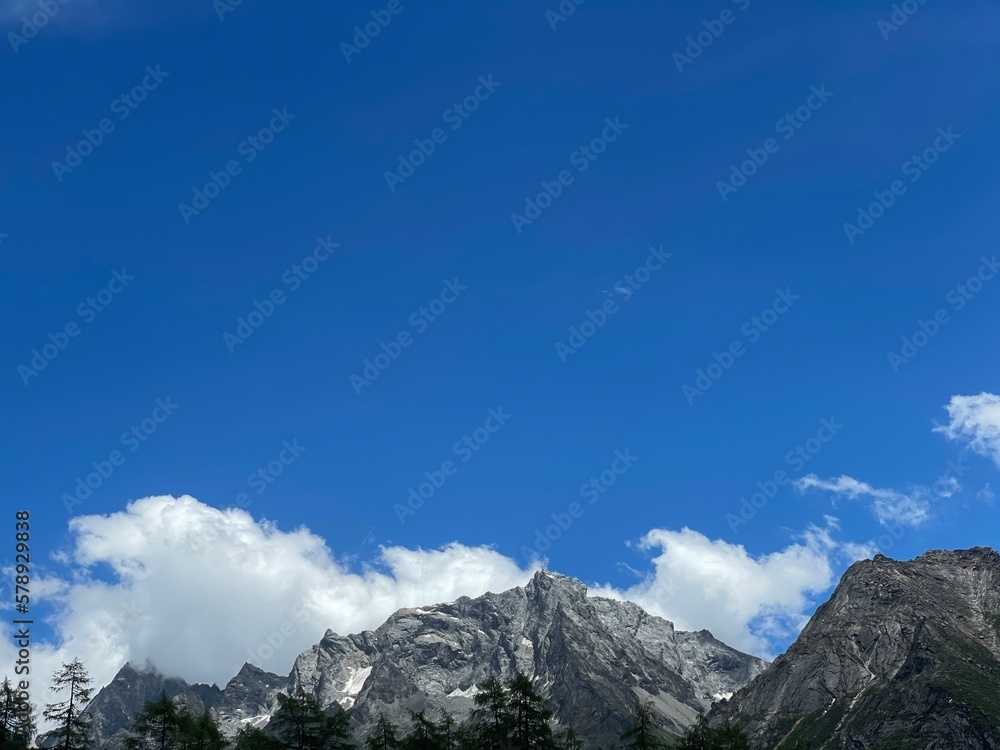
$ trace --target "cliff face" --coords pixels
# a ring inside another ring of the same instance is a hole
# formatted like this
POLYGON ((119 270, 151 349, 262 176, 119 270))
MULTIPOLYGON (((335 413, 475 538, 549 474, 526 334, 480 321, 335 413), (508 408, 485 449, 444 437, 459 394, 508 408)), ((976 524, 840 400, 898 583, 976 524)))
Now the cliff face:
POLYGON ((985 750, 1000 748, 1000 555, 986 547, 956 551, 931 551, 911 561, 899 562, 881 556, 851 565, 829 601, 820 607, 793 645, 764 673, 710 713, 710 724, 729 720, 742 726, 761 748, 792 748, 800 739, 807 748, 850 748, 854 750, 886 750, 898 748, 985 750))
POLYGON ((651 699, 668 732, 679 734, 721 694, 731 693, 765 668, 765 662, 727 647, 705 631, 695 633, 676 632, 670 622, 650 615, 632 603, 588 597, 582 582, 541 571, 526 587, 424 608, 400 610, 376 630, 344 637, 328 632, 321 642, 298 658, 291 673, 292 685, 316 694, 324 705, 336 702, 353 709, 355 723, 369 726, 381 712, 405 726, 409 709, 446 709, 461 720, 472 710, 475 686, 493 673, 507 679, 519 670, 533 679, 537 689, 551 701, 558 722, 574 727, 582 736, 615 739, 626 727, 628 714, 637 699, 651 699))
POLYGON ((525 587, 421 608, 399 610, 377 629, 341 637, 329 630, 321 641, 298 657, 289 675, 284 677, 247 665, 223 689, 186 683, 126 665, 112 683, 100 691, 90 706, 100 745, 118 746, 124 729, 146 701, 158 697, 161 689, 199 713, 205 706, 217 716, 230 736, 247 722, 264 727, 276 708, 276 694, 301 688, 317 696, 323 706, 351 709, 353 729, 362 737, 382 712, 403 728, 409 725, 409 711, 445 709, 461 722, 472 709, 476 686, 492 674, 507 680, 519 670, 528 676, 555 711, 555 720, 604 747, 626 728, 629 712, 637 700, 650 700, 666 731, 678 735, 719 696, 737 690, 766 668, 764 661, 732 649, 705 632, 677 632, 669 621, 650 615, 635 604, 587 596, 586 587, 578 581, 542 570, 525 587))

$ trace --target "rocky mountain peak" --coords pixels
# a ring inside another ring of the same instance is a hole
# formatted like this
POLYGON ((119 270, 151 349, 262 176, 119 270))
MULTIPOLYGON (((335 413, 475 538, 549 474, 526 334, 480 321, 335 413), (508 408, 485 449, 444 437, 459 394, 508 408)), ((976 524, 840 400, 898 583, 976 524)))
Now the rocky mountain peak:
POLYGON ((579 603, 586 599, 588 590, 587 586, 580 581, 548 570, 542 569, 535 573, 524 589, 526 596, 562 600, 571 600, 579 603))
POLYGON ((548 701, 556 721, 591 739, 596 747, 608 747, 628 725, 630 712, 637 701, 649 701, 668 733, 678 735, 720 696, 733 693, 766 667, 763 661, 726 646, 706 633, 677 632, 669 621, 651 615, 634 603, 589 596, 583 582, 543 569, 524 586, 471 598, 398 610, 376 629, 343 636, 328 629, 321 641, 298 656, 288 676, 280 676, 246 663, 224 689, 178 684, 153 671, 125 671, 97 695, 95 715, 107 709, 110 717, 98 720, 104 750, 113 750, 122 730, 146 700, 156 698, 164 687, 184 705, 209 708, 230 737, 243 725, 265 726, 275 711, 277 693, 302 689, 316 697, 325 709, 349 708, 356 736, 364 737, 382 712, 401 728, 410 725, 410 711, 426 710, 433 716, 446 709, 458 722, 470 715, 478 687, 488 676, 508 680, 518 672, 526 674, 548 701))
POLYGON ((979 547, 967 550, 933 550, 907 562, 881 556, 855 563, 846 571, 829 601, 819 607, 794 644, 761 676, 713 711, 713 721, 731 720, 744 725, 753 739, 765 747, 786 748, 801 740, 809 747, 848 747, 864 749, 884 747, 932 747, 989 750, 1000 746, 1000 591, 1000 555, 991 549, 979 547))

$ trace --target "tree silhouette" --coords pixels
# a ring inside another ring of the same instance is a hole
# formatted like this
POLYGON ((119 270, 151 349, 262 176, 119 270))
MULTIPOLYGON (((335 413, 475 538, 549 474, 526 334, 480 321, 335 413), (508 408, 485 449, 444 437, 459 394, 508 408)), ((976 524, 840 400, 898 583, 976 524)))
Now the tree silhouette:
POLYGON ((78 657, 68 664, 64 664, 53 676, 51 690, 57 693, 68 692, 67 699, 46 705, 43 715, 45 719, 56 723, 56 729, 50 734, 55 741, 55 747, 65 750, 85 750, 90 744, 90 728, 89 716, 84 713, 84 708, 91 697, 92 689, 88 686, 92 683, 86 669, 78 657))
POLYGON ((183 712, 179 714, 179 727, 177 731, 177 737, 181 750, 223 750, 229 743, 220 730, 215 720, 206 708, 198 718, 183 712))
POLYGON ((571 726, 562 735, 558 747, 562 750, 583 750, 583 744, 571 726))
POLYGON ((396 750, 399 746, 399 741, 396 735, 396 729, 382 712, 375 727, 365 740, 365 746, 366 750, 396 750))
POLYGON ((233 744, 235 750, 284 750, 284 745, 279 739, 259 728, 254 726, 246 725, 239 730, 234 740, 233 744))
POLYGON ((36 735, 36 728, 34 718, 34 708, 23 694, 14 689, 9 679, 5 677, 0 688, 0 750, 25 750, 36 735))
POLYGON ((413 724, 411 731, 401 740, 400 747, 404 750, 441 750, 443 743, 443 737, 437 724, 426 717, 424 711, 416 712, 410 711, 413 724))
POLYGON ((544 705, 544 699, 536 693, 530 680, 522 673, 518 672, 507 684, 508 706, 513 726, 512 736, 513 746, 524 750, 551 750, 556 747, 548 721, 552 714, 544 705))
POLYGON ((288 750, 339 750, 352 747, 351 736, 348 727, 348 716, 344 711, 330 716, 323 711, 316 698, 305 693, 300 686, 292 697, 279 692, 277 698, 280 708, 271 720, 280 739, 288 750))
POLYGON ((624 747, 636 750, 658 750, 666 746, 658 738, 650 703, 645 704, 639 703, 633 710, 631 728, 621 735, 620 739, 626 743, 624 747))
POLYGON ((495 676, 491 676, 483 684, 473 700, 476 706, 472 714, 473 732, 482 750, 504 750, 508 743, 508 738, 512 723, 509 711, 507 693, 502 683, 495 676))
POLYGON ((127 750, 180 750, 186 739, 181 730, 186 728, 181 714, 173 700, 167 696, 166 692, 162 691, 158 699, 146 702, 143 708, 136 716, 132 723, 130 736, 126 740, 127 750))
POLYGON ((441 714, 441 719, 438 723, 438 731, 440 739, 440 746, 441 750, 455 750, 458 742, 458 737, 455 720, 448 711, 442 709, 441 714))
POLYGON ((747 737, 739 728, 732 725, 728 722, 722 728, 714 729, 708 726, 702 715, 693 727, 684 735, 677 746, 677 750, 751 750, 747 737))

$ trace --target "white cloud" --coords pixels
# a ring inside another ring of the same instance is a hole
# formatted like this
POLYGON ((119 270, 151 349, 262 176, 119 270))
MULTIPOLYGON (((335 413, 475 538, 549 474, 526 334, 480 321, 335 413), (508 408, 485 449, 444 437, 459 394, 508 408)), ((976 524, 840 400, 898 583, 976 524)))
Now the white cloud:
POLYGON ((686 527, 679 531, 655 529, 642 538, 640 548, 660 551, 653 559, 654 573, 641 583, 621 591, 605 586, 590 589, 592 594, 634 601, 648 611, 670 620, 681 630, 709 629, 720 640, 743 651, 770 657, 773 641, 794 637, 809 619, 807 613, 815 603, 809 597, 831 587, 834 577, 832 562, 840 553, 830 534, 836 527, 836 520, 827 516, 825 527, 811 526, 799 540, 780 551, 754 557, 741 545, 715 540, 686 527))
MULTIPOLYGON (((150 497, 131 503, 122 513, 76 517, 69 522, 75 547, 68 553, 71 566, 83 566, 66 582, 55 579, 33 581, 33 594, 43 594, 56 608, 57 645, 33 643, 34 684, 41 687, 61 662, 80 656, 99 687, 108 683, 126 659, 142 664, 148 659, 161 670, 194 681, 225 684, 244 661, 253 661, 269 671, 286 674, 299 653, 319 641, 327 627, 344 634, 378 626, 396 609, 504 590, 527 583, 532 573, 491 548, 453 544, 431 551, 384 547, 376 564, 354 574, 336 561, 322 539, 305 528, 285 532, 266 522, 258 523, 242 509, 219 510, 187 497, 150 497), (259 647, 284 625, 295 630, 272 655, 259 647), (98 572, 111 567, 111 582, 100 580, 98 572), (250 659, 248 648, 270 658, 250 659)), ((14 662, 9 638, 0 652, 5 664, 14 662)), ((45 695, 35 695, 36 703, 47 702, 45 695)))
POLYGON ((989 483, 986 483, 982 489, 977 494, 977 499, 987 504, 992 504, 994 501, 996 496, 989 483))
MULTIPOLYGON (((795 481, 794 486, 801 491, 809 489, 817 489, 854 499, 868 497, 872 499, 871 507, 881 525, 886 526, 896 523, 912 527, 917 527, 930 518, 930 491, 926 488, 918 487, 906 494, 895 490, 875 488, 850 476, 843 475, 839 477, 823 480, 813 473, 795 481)), ((942 480, 945 488, 941 494, 947 498, 961 487, 952 477, 942 480)))
POLYGON ((949 440, 964 441, 976 452, 991 459, 1000 467, 1000 396, 984 392, 974 396, 953 396, 946 408, 949 418, 949 424, 935 427, 934 431, 944 434, 949 440))
MULTIPOLYGON (((55 607, 56 643, 34 642, 32 654, 36 704, 52 699, 38 691, 61 662, 81 657, 98 687, 107 684, 125 661, 146 662, 189 681, 224 684, 246 660, 279 674, 287 673, 296 655, 318 642, 328 627, 343 635, 378 626, 395 610, 523 586, 533 573, 490 547, 468 547, 455 542, 435 551, 382 546, 376 561, 353 573, 306 527, 286 532, 267 522, 256 522, 242 509, 218 510, 189 497, 163 497, 142 498, 116 514, 75 517, 70 523, 72 546, 57 556, 70 571, 64 577, 38 578, 32 589, 55 607), (282 632, 290 632, 272 651, 267 639, 282 632)), ((629 599, 689 630, 710 629, 716 637, 743 650, 770 657, 773 639, 784 641, 798 633, 814 604, 809 597, 830 587, 833 580, 833 562, 846 551, 831 538, 837 522, 828 516, 824 527, 813 526, 782 551, 754 557, 741 546, 708 538, 693 530, 654 529, 642 539, 641 548, 656 551, 653 573, 637 585, 618 591, 598 586, 591 593, 629 599)), ((13 662, 12 640, 0 644, 0 658, 13 662)))
POLYGON ((961 491, 963 487, 956 477, 949 475, 945 475, 938 479, 933 486, 934 493, 941 497, 948 498, 961 491))
POLYGON ((864 543, 845 542, 841 546, 844 559, 853 562, 859 560, 871 559, 880 551, 874 539, 864 543))

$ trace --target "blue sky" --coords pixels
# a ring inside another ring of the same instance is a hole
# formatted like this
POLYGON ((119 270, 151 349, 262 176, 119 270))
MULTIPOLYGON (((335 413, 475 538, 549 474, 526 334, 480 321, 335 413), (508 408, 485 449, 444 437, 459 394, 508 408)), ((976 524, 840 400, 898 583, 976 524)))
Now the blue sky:
POLYGON ((302 600, 315 604, 294 642, 265 666, 281 671, 326 628, 373 627, 395 608, 522 583, 539 563, 765 656, 781 652, 849 563, 878 550, 905 559, 929 549, 995 544, 998 459, 996 230, 999 5, 979 0, 906 6, 845 1, 830 9, 765 2, 572 4, 464 3, 298 3, 294 9, 250 0, 234 6, 206 1, 137 4, 76 0, 66 4, 16 3, 0 15, 4 130, 1 248, 7 508, 30 510, 39 657, 44 665, 82 649, 109 679, 121 658, 149 658, 192 679, 223 680, 239 654, 187 663, 167 638, 170 611, 209 642, 250 599, 267 611, 240 636, 258 643, 302 600), (110 630, 101 622, 138 597, 141 612, 110 630), (775 491, 750 510, 740 501, 777 478, 775 491))

